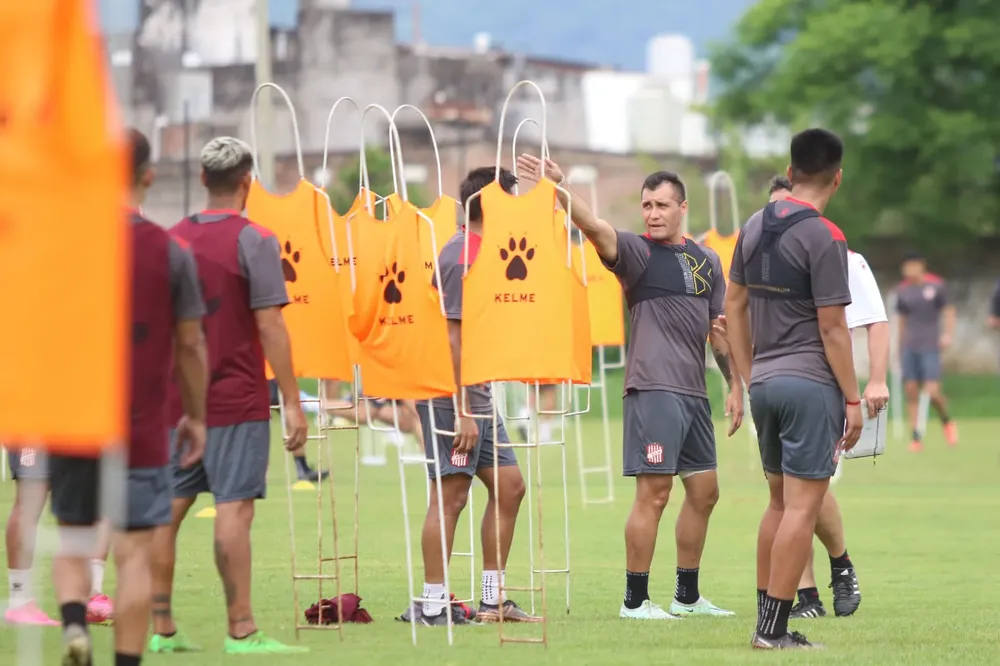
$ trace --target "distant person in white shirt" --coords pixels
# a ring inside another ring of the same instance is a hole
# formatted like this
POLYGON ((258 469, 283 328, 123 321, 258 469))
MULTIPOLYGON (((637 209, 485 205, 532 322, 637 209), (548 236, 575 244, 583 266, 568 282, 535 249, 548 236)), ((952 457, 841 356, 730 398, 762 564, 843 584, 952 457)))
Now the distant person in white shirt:
MULTIPOLYGON (((888 403, 887 375, 889 356, 889 329, 884 303, 874 276, 862 255, 849 251, 848 258, 849 285, 852 302, 845 309, 848 328, 852 330, 863 326, 867 331, 869 358, 869 381, 862 395, 867 405, 869 418, 874 418, 888 403)), ((861 595, 853 564, 848 556, 840 508, 831 489, 826 494, 817 519, 815 533, 827 549, 830 560, 835 616, 851 616, 860 605, 861 595)), ((819 596, 811 553, 798 588, 798 603, 792 610, 790 618, 811 618, 825 616, 826 611, 819 596)), ((786 178, 777 177, 772 180, 769 190, 771 201, 783 199, 790 194, 791 186, 786 178)))

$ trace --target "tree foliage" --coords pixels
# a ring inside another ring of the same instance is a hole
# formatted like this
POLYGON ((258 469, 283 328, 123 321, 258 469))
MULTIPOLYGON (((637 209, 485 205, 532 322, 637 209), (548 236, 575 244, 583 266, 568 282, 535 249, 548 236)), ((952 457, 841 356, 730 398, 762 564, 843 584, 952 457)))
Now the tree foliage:
POLYGON ((838 132, 845 139, 844 184, 830 206, 830 215, 852 236, 883 232, 903 233, 918 244, 936 245, 951 241, 968 242, 972 236, 1000 231, 1000 43, 1000 13, 994 0, 760 0, 737 24, 734 41, 714 49, 712 68, 724 88, 712 111, 716 122, 755 123, 768 120, 787 124, 797 130, 816 124, 838 132))
MULTIPOLYGON (((340 169, 328 189, 328 193, 335 210, 344 215, 350 208, 358 194, 361 169, 359 157, 355 157, 348 165, 340 169)), ((386 196, 396 191, 391 158, 387 151, 374 147, 367 147, 365 153, 370 189, 380 196, 386 196)), ((407 192, 409 200, 419 207, 426 207, 431 201, 424 186, 417 183, 407 183, 407 192)), ((399 172, 398 177, 403 177, 399 172)))

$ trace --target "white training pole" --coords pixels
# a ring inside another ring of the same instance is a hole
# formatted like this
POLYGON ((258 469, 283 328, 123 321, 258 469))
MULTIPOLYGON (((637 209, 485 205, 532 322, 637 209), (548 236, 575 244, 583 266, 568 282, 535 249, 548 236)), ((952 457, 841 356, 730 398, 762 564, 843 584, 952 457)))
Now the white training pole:
MULTIPOLYGON (((562 574, 566 575, 566 612, 570 613, 570 547, 567 464, 566 453, 566 416, 572 416, 579 422, 579 416, 589 410, 589 393, 586 409, 574 411, 575 405, 576 389, 568 382, 558 384, 561 397, 559 403, 562 407, 552 410, 540 410, 541 389, 538 383, 528 386, 528 391, 534 390, 534 410, 528 413, 529 429, 533 431, 528 440, 538 446, 559 446, 560 456, 564 527, 565 567, 553 569, 542 569, 535 566, 534 559, 532 510, 528 512, 529 532, 529 587, 534 588, 535 575, 562 574), (559 435, 546 438, 541 437, 541 421, 543 416, 557 419, 559 435)), ((542 125, 532 118, 525 118, 518 123, 512 136, 513 175, 517 177, 518 136, 525 125, 532 124, 542 129, 542 125)), ((532 474, 538 474, 540 484, 541 469, 533 471, 530 463, 527 468, 526 496, 529 509, 532 505, 532 495, 533 491, 532 474)), ((567 266, 572 267, 572 245, 571 222, 567 213, 565 224, 567 240, 567 266)), ((548 145, 543 133, 540 152, 542 161, 549 157, 548 145)), ((535 592, 530 594, 531 612, 535 614, 535 592)), ((582 281, 586 287, 586 275, 582 281)), ((540 464, 540 452, 536 457, 540 464)), ((519 192, 515 184, 515 195, 519 192)), ((580 250, 583 259, 583 246, 580 250)))

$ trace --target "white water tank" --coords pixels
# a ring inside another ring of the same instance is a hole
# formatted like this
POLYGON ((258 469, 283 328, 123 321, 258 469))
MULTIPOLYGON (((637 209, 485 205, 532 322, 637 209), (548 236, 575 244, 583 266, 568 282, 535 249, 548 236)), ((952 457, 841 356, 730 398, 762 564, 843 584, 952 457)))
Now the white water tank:
POLYGON ((666 34, 653 37, 647 45, 647 68, 651 76, 667 83, 674 97, 686 103, 691 103, 695 96, 695 65, 694 46, 690 39, 683 35, 666 34))
POLYGON ((486 32, 480 32, 475 34, 473 41, 474 52, 478 54, 485 54, 490 50, 492 43, 492 38, 490 33, 486 32))
POLYGON ((631 149, 636 152, 645 152, 659 154, 680 154, 682 147, 682 124, 687 105, 675 97, 667 85, 651 83, 633 94, 628 101, 628 121, 631 149))
POLYGON ((694 71, 694 47, 692 42, 687 36, 676 34, 664 34, 651 38, 647 46, 647 69, 650 74, 657 77, 672 78, 691 75, 694 71))

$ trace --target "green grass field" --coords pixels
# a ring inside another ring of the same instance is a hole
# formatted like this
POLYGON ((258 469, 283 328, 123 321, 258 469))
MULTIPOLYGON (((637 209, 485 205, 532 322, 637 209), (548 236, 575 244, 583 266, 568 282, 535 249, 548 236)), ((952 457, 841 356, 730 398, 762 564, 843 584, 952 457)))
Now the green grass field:
MULTIPOLYGON (((620 477, 619 420, 612 421, 615 503, 582 507, 573 436, 567 451, 571 545, 571 613, 566 615, 564 575, 548 575, 549 646, 499 644, 496 627, 456 627, 454 647, 447 648, 444 630, 420 628, 417 647, 412 646, 409 626, 392 621, 406 606, 406 569, 398 472, 391 448, 386 467, 361 467, 360 592, 376 623, 345 628, 343 643, 333 633, 303 632, 301 642, 311 647, 311 654, 269 658, 269 663, 308 666, 354 660, 366 664, 468 664, 494 657, 515 658, 519 664, 750 664, 783 661, 810 664, 996 664, 1000 623, 997 619, 996 558, 1000 550, 997 435, 1000 419, 962 417, 956 405, 962 439, 960 447, 948 451, 932 418, 924 454, 909 454, 905 441, 892 441, 888 454, 875 465, 869 460, 848 461, 835 490, 844 510, 849 549, 858 569, 864 600, 854 618, 796 621, 794 628, 829 646, 825 652, 779 655, 752 653, 748 646, 755 619, 754 547, 757 523, 767 497, 755 451, 744 430, 729 441, 719 432, 721 500, 712 522, 702 568, 702 593, 720 606, 737 611, 736 618, 698 618, 666 623, 628 623, 616 617, 624 587, 622 530, 631 501, 631 482, 620 477)), ((212 559, 212 521, 191 517, 181 532, 174 608, 181 627, 207 650, 195 656, 147 656, 147 663, 204 666, 219 664, 225 623, 222 594, 212 559)), ((279 638, 294 641, 288 517, 283 464, 275 437, 269 499, 259 504, 254 535, 255 560, 254 597, 260 627, 279 638)), ((553 569, 565 566, 559 450, 551 447, 542 453, 545 566, 553 569)), ((666 513, 651 582, 651 595, 659 603, 668 604, 673 588, 673 524, 682 491, 678 489, 666 513)), ((342 550, 350 550, 353 438, 341 432, 334 439, 342 550)), ((316 500, 313 492, 294 492, 300 571, 315 567, 316 500)), ((527 585, 528 569, 525 506, 508 569, 508 586, 527 585)), ((425 501, 422 470, 410 466, 407 477, 412 529, 417 534, 425 501)), ((600 422, 590 417, 583 422, 588 465, 600 458, 600 422)), ((15 664, 17 636, 11 629, 0 629, 0 664, 15 664)), ((452 567, 452 588, 460 596, 469 594, 469 563, 463 558, 452 567)), ((111 629, 94 627, 99 663, 111 663, 111 629)), ((44 607, 54 614, 48 558, 39 561, 44 607)), ((43 630, 46 663, 56 663, 59 646, 59 630, 43 630)), ((6 515, 12 498, 13 483, 0 488, 0 515, 6 515)), ((468 549, 468 522, 461 523, 455 549, 468 549)), ((820 579, 829 576, 824 556, 817 559, 820 579)), ((475 497, 475 512, 481 515, 484 499, 481 487, 475 497)), ((537 627, 522 627, 515 635, 539 635, 537 627)), ((303 596, 314 602, 316 591, 302 583, 303 596)), ((522 593, 515 597, 526 608, 531 601, 522 593)), ((115 581, 109 567, 108 590, 115 581)), ((209 505, 207 496, 195 508, 209 505)))

